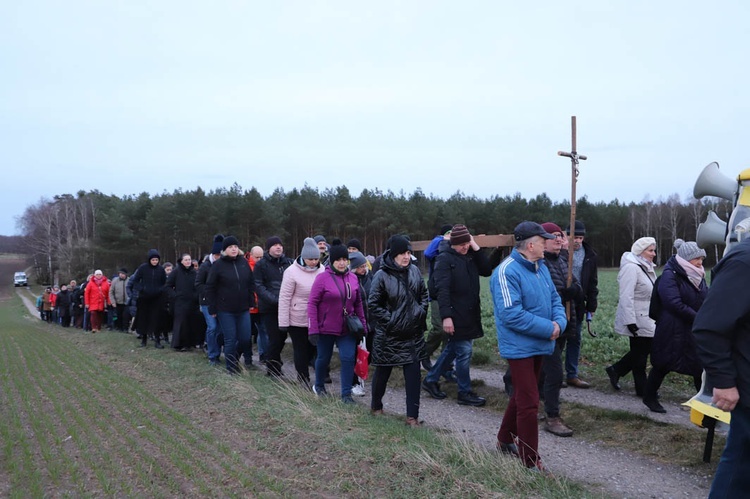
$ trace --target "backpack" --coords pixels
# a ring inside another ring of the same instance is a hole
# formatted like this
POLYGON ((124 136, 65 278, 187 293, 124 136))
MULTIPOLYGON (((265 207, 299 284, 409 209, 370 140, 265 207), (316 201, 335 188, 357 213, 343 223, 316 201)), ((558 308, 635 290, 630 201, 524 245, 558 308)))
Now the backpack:
POLYGON ((650 299, 648 316, 654 321, 658 321, 662 310, 662 304, 660 296, 658 290, 658 286, 662 275, 658 276, 654 283, 650 299))

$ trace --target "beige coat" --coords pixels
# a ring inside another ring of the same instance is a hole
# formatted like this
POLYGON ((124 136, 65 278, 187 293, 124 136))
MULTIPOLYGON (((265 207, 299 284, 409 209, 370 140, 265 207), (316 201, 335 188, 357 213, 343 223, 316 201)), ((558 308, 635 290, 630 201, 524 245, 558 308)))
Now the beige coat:
POLYGON ((651 295, 656 277, 654 270, 642 262, 631 252, 625 252, 622 256, 618 275, 619 297, 615 319, 615 324, 614 328, 616 333, 627 336, 633 336, 626 326, 630 324, 636 324, 638 328, 637 337, 654 337, 655 323, 648 315, 651 295))

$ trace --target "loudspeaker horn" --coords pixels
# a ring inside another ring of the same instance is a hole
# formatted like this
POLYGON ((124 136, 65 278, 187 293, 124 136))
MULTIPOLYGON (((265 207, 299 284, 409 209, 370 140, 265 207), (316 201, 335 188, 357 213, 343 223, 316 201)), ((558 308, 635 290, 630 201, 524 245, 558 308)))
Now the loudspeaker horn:
POLYGON ((717 162, 712 162, 705 167, 699 176, 694 186, 693 197, 699 199, 705 196, 714 196, 733 201, 738 191, 739 185, 738 181, 729 178, 719 172, 719 166, 717 162))
POLYGON ((700 224, 697 230, 696 238, 696 242, 699 247, 704 249, 713 245, 717 244, 721 245, 725 244, 726 240, 727 223, 721 220, 714 211, 709 211, 706 221, 700 224))

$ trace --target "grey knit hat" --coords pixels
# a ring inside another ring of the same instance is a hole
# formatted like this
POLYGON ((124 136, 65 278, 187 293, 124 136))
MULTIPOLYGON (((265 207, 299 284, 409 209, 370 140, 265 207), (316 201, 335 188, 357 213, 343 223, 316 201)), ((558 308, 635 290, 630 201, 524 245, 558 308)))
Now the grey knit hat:
POLYGON ((349 264, 350 269, 354 269, 368 262, 367 261, 364 255, 360 251, 357 251, 349 253, 350 266, 349 264))
POLYGON ((303 243, 303 247, 300 256, 304 259, 320 259, 320 253, 316 243, 314 239, 308 237, 304 239, 303 243))
POLYGON ((677 239, 674 243, 673 247, 677 250, 677 254, 682 258, 688 261, 700 257, 706 257, 706 253, 704 249, 699 248, 696 242, 692 241, 685 242, 685 241, 681 239, 677 239))

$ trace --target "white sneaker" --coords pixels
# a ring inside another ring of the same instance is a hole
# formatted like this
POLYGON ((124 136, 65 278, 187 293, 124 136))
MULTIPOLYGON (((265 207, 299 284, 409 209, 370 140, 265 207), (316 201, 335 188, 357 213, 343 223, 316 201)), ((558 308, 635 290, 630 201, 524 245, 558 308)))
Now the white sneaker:
POLYGON ((356 396, 361 397, 365 396, 366 392, 365 391, 364 384, 361 382, 352 386, 352 395, 356 396))

